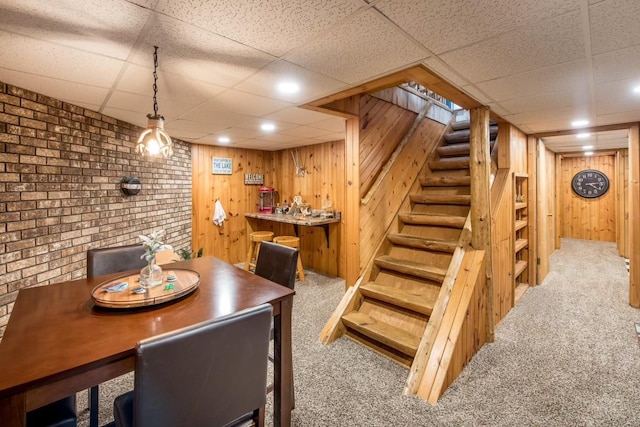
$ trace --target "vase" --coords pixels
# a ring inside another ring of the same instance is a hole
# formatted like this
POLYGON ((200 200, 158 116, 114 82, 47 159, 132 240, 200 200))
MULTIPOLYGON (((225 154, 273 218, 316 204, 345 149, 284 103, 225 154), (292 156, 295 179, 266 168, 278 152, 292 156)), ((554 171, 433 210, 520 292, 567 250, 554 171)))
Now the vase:
POLYGON ((154 257, 153 259, 149 260, 148 265, 143 268, 140 273, 140 284, 142 288, 148 289, 162 284, 163 280, 163 274, 162 269, 155 261, 154 257))

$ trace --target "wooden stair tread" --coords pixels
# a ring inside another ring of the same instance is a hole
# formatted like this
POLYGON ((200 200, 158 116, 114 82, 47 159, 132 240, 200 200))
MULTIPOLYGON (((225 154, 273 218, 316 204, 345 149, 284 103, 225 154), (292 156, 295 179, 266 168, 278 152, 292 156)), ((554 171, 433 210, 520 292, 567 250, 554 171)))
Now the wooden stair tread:
POLYGON ((470 176, 437 176, 431 175, 420 179, 420 185, 423 187, 446 187, 469 186, 470 184, 470 176))
POLYGON ((411 213, 402 213, 398 215, 400 220, 406 224, 439 226, 462 229, 466 221, 466 217, 449 215, 435 214, 411 213))
MULTIPOLYGON (((436 151, 440 156, 456 156, 469 155, 470 149, 470 143, 460 143, 448 145, 444 145, 437 148, 436 151)), ((490 149, 492 148, 495 142, 495 139, 490 141, 490 149)))
POLYGON ((515 223, 515 231, 517 231, 527 226, 528 225, 528 221, 526 220, 516 220, 515 223))
POLYGON ((375 262, 378 267, 393 271, 442 283, 447 271, 444 269, 417 262, 395 258, 387 255, 376 257, 375 262))
POLYGON ((469 206, 471 202, 471 195, 458 195, 436 194, 430 194, 422 193, 420 194, 416 194, 410 195, 411 202, 421 204, 431 204, 454 205, 464 205, 469 206))
POLYGON ((453 253, 457 246, 457 242, 429 238, 425 238, 409 234, 399 233, 389 233, 386 238, 391 242, 396 245, 404 246, 438 252, 453 253))
POLYGON ((366 336, 395 349, 409 356, 414 357, 417 351, 419 344, 420 338, 394 326, 378 321, 365 314, 353 311, 342 316, 343 323, 347 326, 366 336))
POLYGON ((376 284, 375 282, 370 282, 360 287, 360 291, 364 296, 385 302, 404 309, 423 314, 428 316, 432 313, 435 302, 432 298, 429 298, 417 291, 413 291, 376 284))
MULTIPOLYGON (((445 134, 444 138, 447 144, 453 144, 469 142, 470 133, 470 129, 466 128, 467 129, 461 129, 445 134)), ((490 134, 490 138, 494 137, 498 131, 498 125, 490 125, 489 128, 490 134)))
POLYGON ((437 161, 431 161, 428 163, 430 170, 448 170, 469 169, 469 156, 465 157, 457 157, 447 158, 441 159, 437 161))

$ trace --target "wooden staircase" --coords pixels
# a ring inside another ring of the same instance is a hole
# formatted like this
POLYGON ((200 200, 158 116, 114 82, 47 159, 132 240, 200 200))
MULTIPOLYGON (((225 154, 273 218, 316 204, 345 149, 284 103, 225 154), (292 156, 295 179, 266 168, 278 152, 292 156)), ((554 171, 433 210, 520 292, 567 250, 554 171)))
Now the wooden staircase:
MULTIPOLYGON (((420 191, 410 195, 410 210, 398 213, 397 217, 398 227, 388 233, 369 272, 355 285, 349 289, 340 305, 321 334, 321 338, 326 345, 342 334, 407 367, 411 367, 436 304, 441 297, 441 287, 448 278, 452 285, 461 261, 452 267, 452 258, 459 248, 468 246, 470 239, 468 215, 470 210, 469 121, 453 123, 427 163, 430 170, 420 181, 420 191)), ((497 134, 497 126, 493 126, 490 132, 493 140, 497 134)))

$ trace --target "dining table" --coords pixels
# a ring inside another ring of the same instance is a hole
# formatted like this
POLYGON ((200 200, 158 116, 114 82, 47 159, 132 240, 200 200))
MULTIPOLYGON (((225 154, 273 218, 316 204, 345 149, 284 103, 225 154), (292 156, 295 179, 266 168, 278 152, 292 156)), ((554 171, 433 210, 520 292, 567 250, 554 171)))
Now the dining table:
MULTIPOLYGON (((92 278, 84 278, 50 285, 20 289, 0 344, 0 425, 8 427, 26 426, 26 413, 29 411, 135 370, 135 345, 141 340, 267 303, 273 306, 274 334, 274 368, 273 423, 275 427, 291 425, 293 375, 291 322, 294 291, 214 257, 208 256, 172 263, 171 267, 194 271, 199 275, 200 283, 194 291, 175 300, 151 306, 130 308, 112 308, 96 305, 92 297, 94 289, 119 274, 113 274, 92 278)), ((183 360, 174 363, 188 363, 188 353, 183 360)))

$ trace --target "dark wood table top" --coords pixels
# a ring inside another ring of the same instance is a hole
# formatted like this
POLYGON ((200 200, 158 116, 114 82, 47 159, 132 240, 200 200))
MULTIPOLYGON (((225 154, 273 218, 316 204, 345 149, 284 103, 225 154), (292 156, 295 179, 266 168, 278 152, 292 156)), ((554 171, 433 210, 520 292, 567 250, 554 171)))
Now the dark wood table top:
POLYGON ((111 310, 93 306, 91 298, 91 290, 108 276, 91 279, 83 279, 57 284, 20 290, 0 346, 0 399, 70 375, 80 374, 102 364, 133 356, 137 341, 265 303, 273 304, 292 297, 294 291, 212 257, 205 257, 176 263, 172 266, 196 270, 200 275, 201 283, 197 290, 180 300, 149 309, 111 310))

